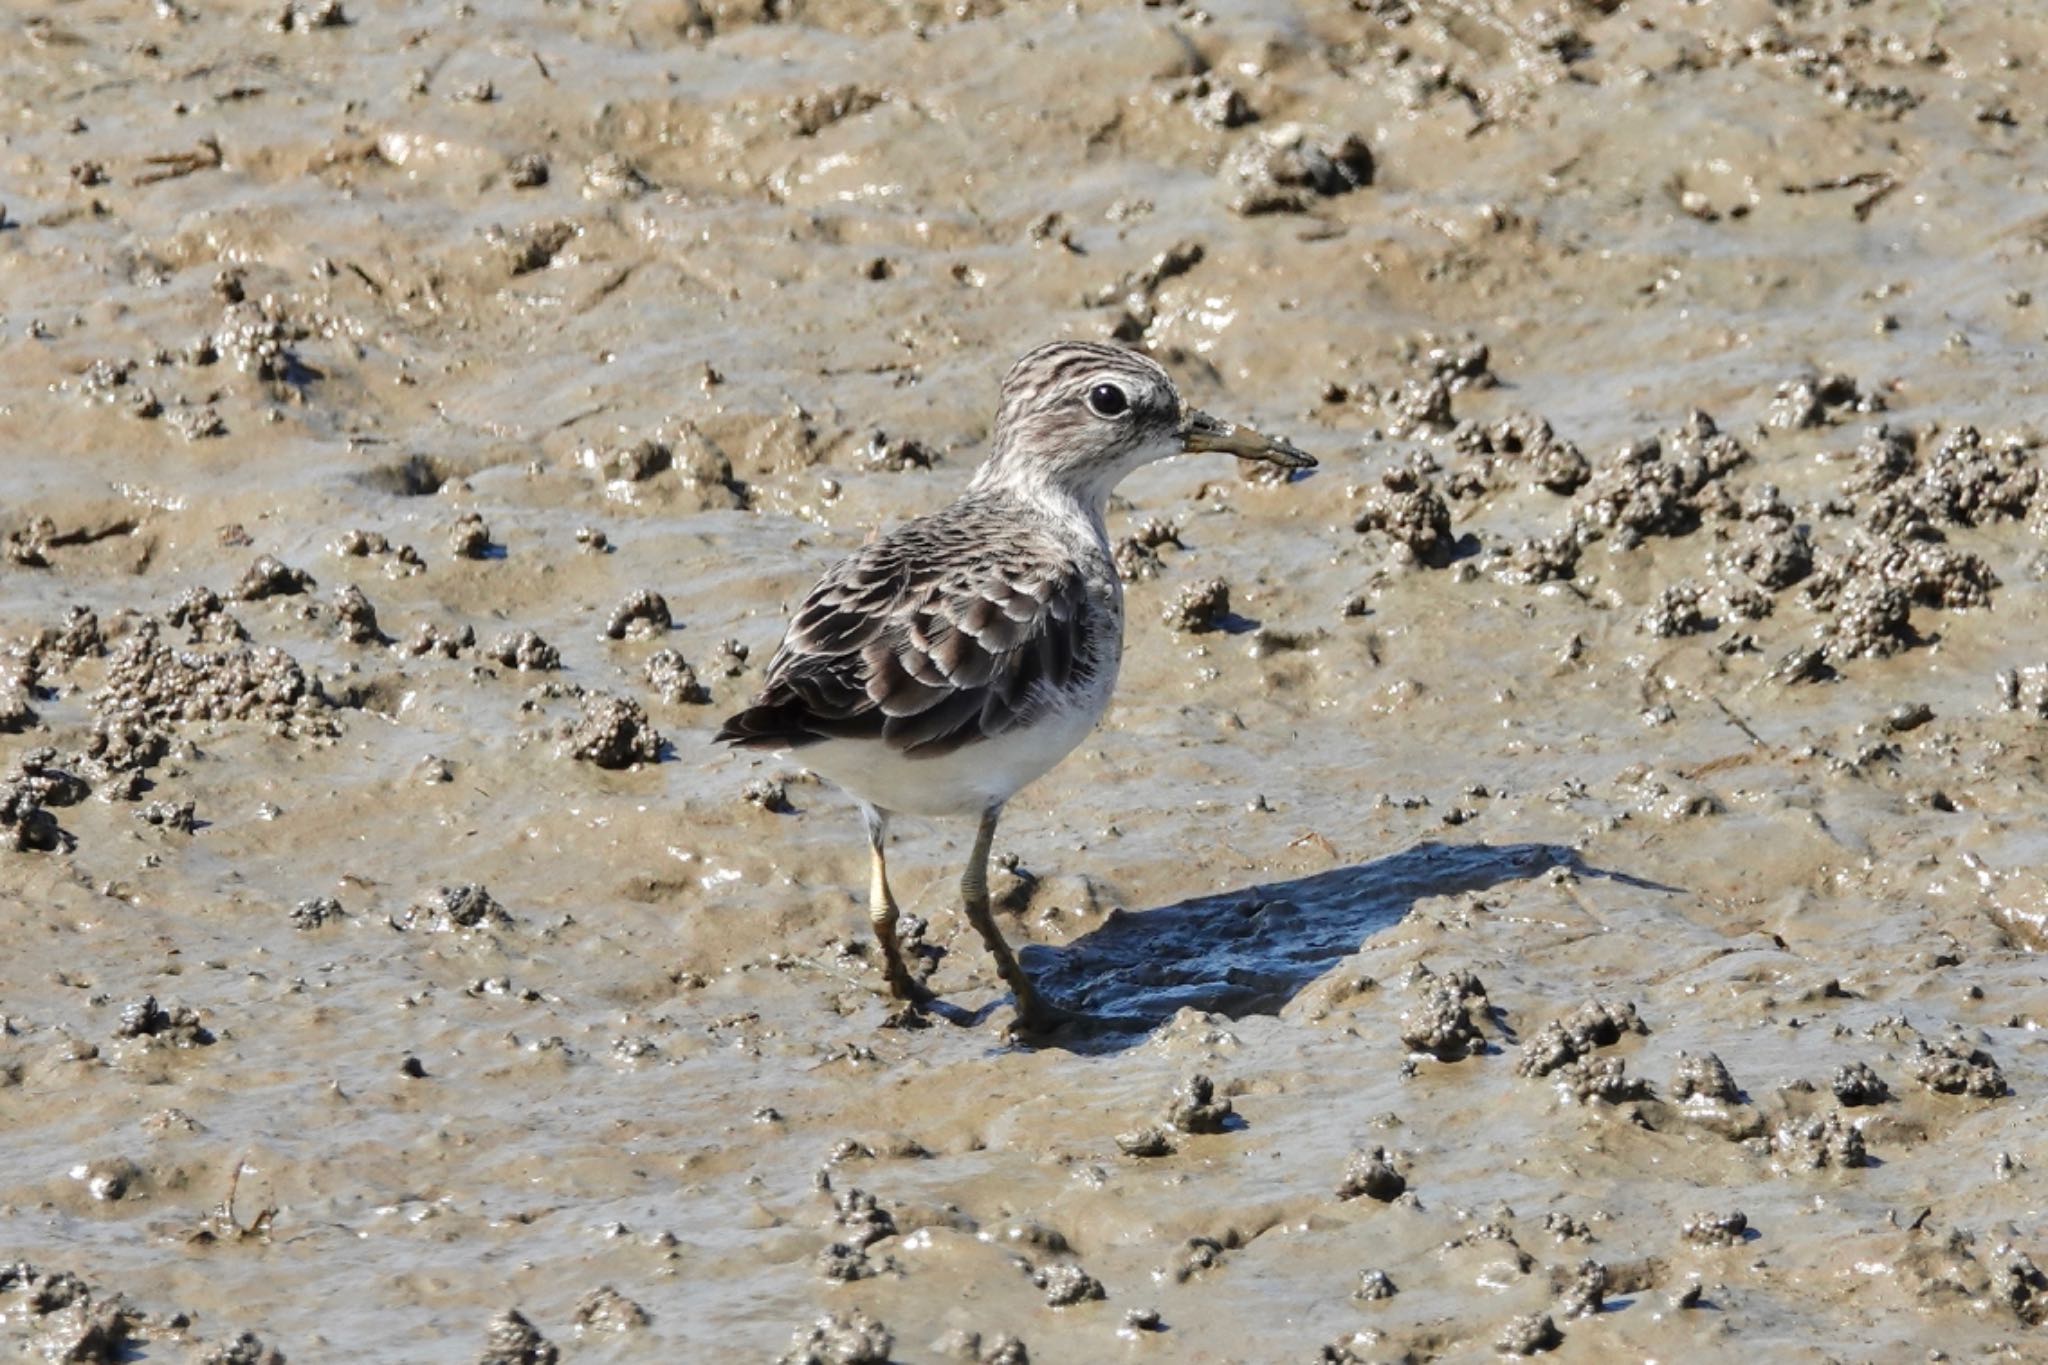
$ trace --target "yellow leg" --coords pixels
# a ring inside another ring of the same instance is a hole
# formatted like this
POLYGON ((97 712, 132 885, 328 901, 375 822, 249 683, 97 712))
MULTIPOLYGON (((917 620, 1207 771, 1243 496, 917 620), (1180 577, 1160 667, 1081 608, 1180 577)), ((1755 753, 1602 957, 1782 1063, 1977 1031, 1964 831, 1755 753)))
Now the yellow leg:
POLYGON ((1071 1016, 1069 1012, 1049 1004, 1034 987, 1013 954, 993 916, 987 882, 987 868, 1001 807, 993 807, 983 814, 961 883, 965 912, 995 962, 998 973, 1014 994, 1019 1024, 1032 1029, 1045 1029, 1071 1016))
POLYGON ((886 827, 879 815, 870 815, 868 819, 871 853, 870 916, 874 932, 883 954, 885 973, 892 995, 907 1001, 921 1002, 931 999, 930 991, 913 978, 904 960, 897 930, 899 910, 888 885, 884 849, 886 827))

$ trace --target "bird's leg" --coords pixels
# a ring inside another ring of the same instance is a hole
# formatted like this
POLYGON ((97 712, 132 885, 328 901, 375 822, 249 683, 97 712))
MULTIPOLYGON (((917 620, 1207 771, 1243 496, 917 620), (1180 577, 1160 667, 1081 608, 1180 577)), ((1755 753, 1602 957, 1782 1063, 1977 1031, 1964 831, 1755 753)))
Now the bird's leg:
POLYGON ((885 973, 892 995, 909 1002, 923 1002, 931 999, 931 992, 912 977, 904 961, 897 931, 899 909, 888 886, 884 849, 886 838, 886 814, 871 808, 863 809, 871 850, 871 875, 869 909, 872 927, 883 953, 885 973))
POLYGON ((1050 1005, 1035 988, 1013 954, 993 916, 987 882, 987 867, 1001 806, 993 806, 983 814, 961 883, 965 912, 994 960, 999 974, 1013 993, 1019 1022, 1029 1028, 1046 1028, 1068 1017, 1068 1012, 1050 1005))

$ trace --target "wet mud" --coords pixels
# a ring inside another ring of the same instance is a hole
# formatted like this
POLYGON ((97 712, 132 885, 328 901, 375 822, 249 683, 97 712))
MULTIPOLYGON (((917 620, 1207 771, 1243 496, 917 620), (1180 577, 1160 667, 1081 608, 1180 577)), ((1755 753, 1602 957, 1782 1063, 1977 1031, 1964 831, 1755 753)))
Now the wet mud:
POLYGON ((0 16, 0 77, 17 98, 0 159, 0 1343, 62 1360, 1348 1361, 2044 1358, 2048 949, 2044 409, 2048 21, 2011 4, 1231 0, 1207 4, 671 0, 544 6, 80 0, 0 16), (890 856, 907 947, 948 1009, 904 1012, 882 996, 857 818, 801 761, 720 752, 709 735, 757 684, 793 599, 874 525, 941 505, 970 477, 1009 361, 1058 335, 1144 345, 1203 407, 1284 434, 1323 460, 1292 480, 1190 457, 1132 477, 1110 516, 1130 617, 1120 697, 1104 728, 1006 814, 991 891, 1027 970, 1094 1021, 1028 1046, 955 897, 971 829, 906 824, 890 856))

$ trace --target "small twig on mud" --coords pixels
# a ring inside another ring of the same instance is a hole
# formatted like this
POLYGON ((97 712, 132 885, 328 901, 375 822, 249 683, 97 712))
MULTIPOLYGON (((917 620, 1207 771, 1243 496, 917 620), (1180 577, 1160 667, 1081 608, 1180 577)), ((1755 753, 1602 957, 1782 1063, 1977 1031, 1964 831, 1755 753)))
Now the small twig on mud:
POLYGON ((1761 748, 1769 747, 1746 721, 1736 714, 1723 702, 1718 698, 1711 698, 1712 702, 1728 721, 1744 734, 1751 742, 1761 748))
POLYGON ((144 159, 160 169, 137 176, 133 183, 145 185, 189 175, 201 170, 219 168, 223 163, 225 157, 216 137, 209 135, 201 139, 195 151, 153 155, 144 159))
POLYGON ((1876 205, 1900 187, 1900 181, 1888 171, 1872 171, 1833 177, 1804 183, 1788 183, 1782 187, 1782 193, 1800 195, 1871 186, 1871 192, 1856 201, 1851 210, 1858 221, 1865 221, 1876 205))
POLYGON ((265 1204, 248 1224, 242 1224, 234 1210, 240 1178, 247 1168, 245 1154, 236 1157, 230 1174, 225 1198, 202 1221, 189 1239, 195 1243, 208 1244, 219 1241, 239 1242, 254 1239, 267 1239, 279 1209, 273 1204, 265 1204))

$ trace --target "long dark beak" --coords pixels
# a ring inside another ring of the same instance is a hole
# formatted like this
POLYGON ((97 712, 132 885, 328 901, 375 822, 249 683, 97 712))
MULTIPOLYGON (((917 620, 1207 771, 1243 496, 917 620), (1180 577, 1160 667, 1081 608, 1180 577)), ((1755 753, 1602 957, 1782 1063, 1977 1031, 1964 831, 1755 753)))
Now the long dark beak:
POLYGON ((1191 453, 1206 452, 1226 453, 1244 459, 1270 463, 1288 469, 1315 468, 1317 460, 1283 439, 1260 434, 1252 429, 1222 420, 1192 408, 1187 412, 1182 427, 1183 450, 1191 453))

